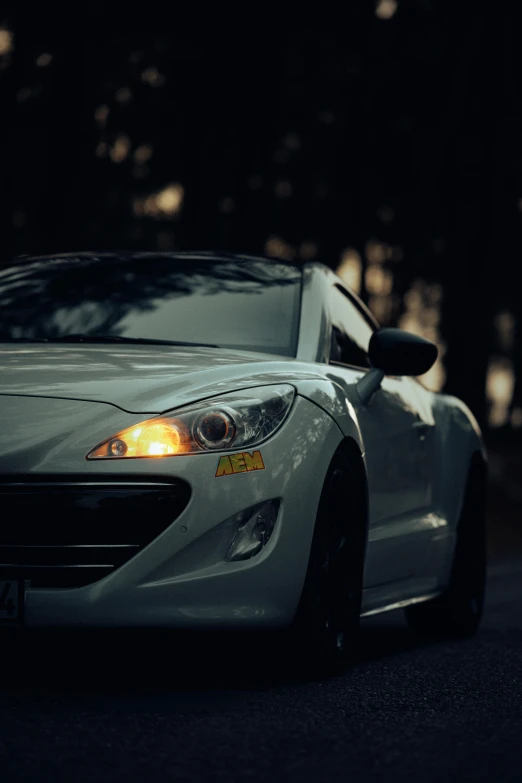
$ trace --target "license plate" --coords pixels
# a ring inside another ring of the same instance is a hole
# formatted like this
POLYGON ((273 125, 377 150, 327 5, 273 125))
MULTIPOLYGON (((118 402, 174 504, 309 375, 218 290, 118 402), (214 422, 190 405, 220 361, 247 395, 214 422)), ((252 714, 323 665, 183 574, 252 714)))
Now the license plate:
POLYGON ((20 580, 0 580, 0 625, 15 624, 20 623, 23 615, 24 591, 24 582, 20 580))

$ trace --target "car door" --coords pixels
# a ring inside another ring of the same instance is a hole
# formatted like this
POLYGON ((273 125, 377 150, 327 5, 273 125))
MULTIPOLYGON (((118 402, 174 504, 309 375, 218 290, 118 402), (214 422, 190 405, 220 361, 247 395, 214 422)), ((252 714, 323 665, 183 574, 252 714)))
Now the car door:
POLYGON ((353 385, 369 370, 368 348, 370 339, 375 327, 371 317, 340 284, 332 284, 329 299, 332 328, 330 361, 332 373, 344 388, 348 398, 355 405, 364 445, 369 489, 369 536, 365 575, 365 587, 374 587, 415 576, 419 566, 423 562, 427 540, 421 520, 431 505, 430 422, 423 414, 414 387, 416 382, 410 378, 385 377, 380 387, 366 404, 361 404, 353 385))

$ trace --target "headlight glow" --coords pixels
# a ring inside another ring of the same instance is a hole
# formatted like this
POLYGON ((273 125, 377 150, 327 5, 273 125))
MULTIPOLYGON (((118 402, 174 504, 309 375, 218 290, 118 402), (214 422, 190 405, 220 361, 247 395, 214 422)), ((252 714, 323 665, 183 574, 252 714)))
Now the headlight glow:
POLYGON ((111 436, 89 452, 86 459, 116 459, 142 457, 160 457, 228 450, 254 446, 273 434, 283 422, 290 410, 295 394, 294 388, 286 383, 249 389, 200 402, 177 410, 171 414, 147 420, 111 436))

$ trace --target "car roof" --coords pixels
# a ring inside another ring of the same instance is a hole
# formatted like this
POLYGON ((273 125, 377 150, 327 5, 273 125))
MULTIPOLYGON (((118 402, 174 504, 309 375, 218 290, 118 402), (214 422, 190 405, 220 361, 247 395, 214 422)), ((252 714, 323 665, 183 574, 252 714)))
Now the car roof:
POLYGON ((80 251, 40 254, 31 254, 19 255, 12 259, 10 263, 20 261, 37 261, 73 258, 90 259, 112 259, 124 259, 169 258, 183 260, 205 261, 205 260, 218 262, 223 261, 252 262, 289 266, 299 270, 305 265, 285 259, 254 254, 239 253, 224 251, 208 251, 204 250, 184 251, 131 250, 117 249, 118 250, 80 251))

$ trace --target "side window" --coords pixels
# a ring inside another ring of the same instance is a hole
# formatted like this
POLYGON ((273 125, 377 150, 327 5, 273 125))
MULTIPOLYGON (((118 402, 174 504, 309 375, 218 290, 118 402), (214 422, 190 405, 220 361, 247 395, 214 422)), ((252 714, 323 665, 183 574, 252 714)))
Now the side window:
POLYGON ((374 330, 360 311, 345 292, 340 287, 332 286, 330 293, 330 302, 332 321, 332 330, 330 360, 353 366, 366 368, 370 366, 368 356, 368 349, 371 336, 374 330))

